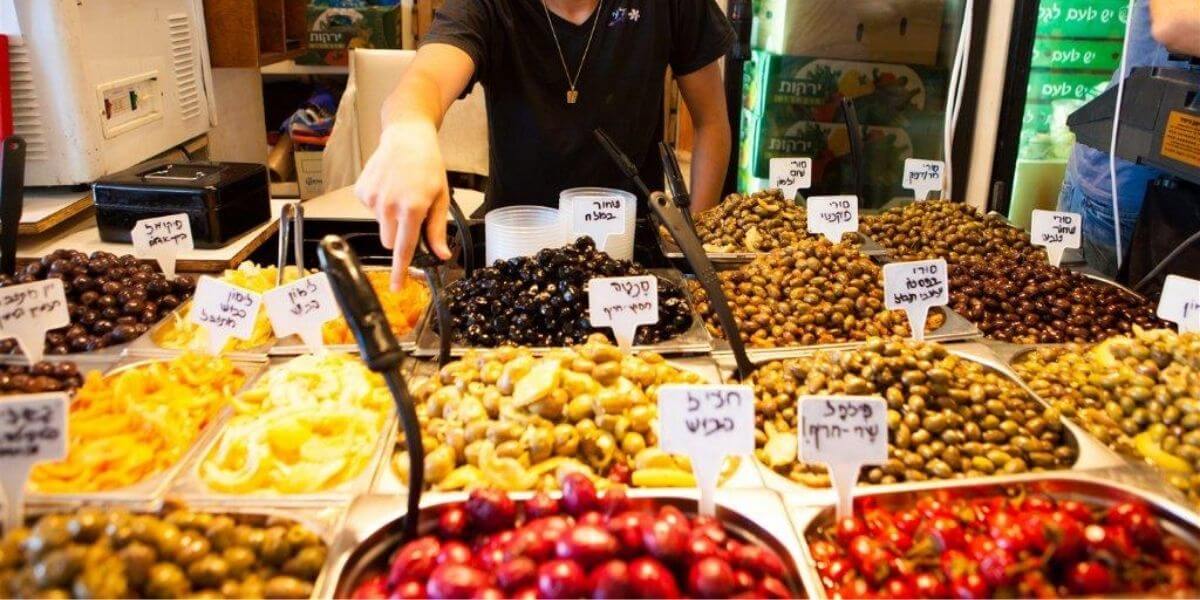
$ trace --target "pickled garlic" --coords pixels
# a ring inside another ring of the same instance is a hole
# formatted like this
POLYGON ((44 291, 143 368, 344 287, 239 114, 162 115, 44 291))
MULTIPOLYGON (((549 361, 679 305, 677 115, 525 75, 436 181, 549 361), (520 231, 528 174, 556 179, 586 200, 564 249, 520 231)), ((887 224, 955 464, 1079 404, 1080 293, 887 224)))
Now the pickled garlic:
POLYGON ((72 400, 68 419, 69 451, 65 461, 41 464, 33 469, 29 481, 30 490, 45 493, 77 493, 109 490, 133 485, 175 464, 243 383, 245 376, 228 359, 186 354, 175 359, 154 362, 107 376, 95 371, 90 372, 72 400))
POLYGON ((372 372, 356 357, 338 353, 299 356, 269 372, 251 389, 239 395, 233 402, 236 413, 219 440, 200 465, 200 478, 217 491, 236 494, 257 493, 296 494, 330 490, 359 476, 370 463, 392 408, 392 399, 381 376, 372 372))
MULTIPOLYGON (((380 301, 393 333, 398 336, 403 336, 411 332, 422 314, 430 303, 430 292, 422 278, 409 276, 399 292, 390 291, 390 271, 369 271, 367 276, 380 301)), ((356 342, 342 317, 324 324, 323 336, 325 344, 352 344, 356 342)))

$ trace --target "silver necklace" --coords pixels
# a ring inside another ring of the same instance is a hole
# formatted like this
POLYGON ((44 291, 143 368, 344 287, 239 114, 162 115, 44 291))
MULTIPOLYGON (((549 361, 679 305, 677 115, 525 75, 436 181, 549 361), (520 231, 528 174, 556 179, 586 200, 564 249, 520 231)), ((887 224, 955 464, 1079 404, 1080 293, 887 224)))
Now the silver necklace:
POLYGON ((593 15, 594 22, 582 56, 574 77, 572 77, 566 62, 565 57, 554 26, 546 0, 541 0, 547 20, 569 87, 566 93, 566 100, 568 104, 576 104, 579 94, 576 85, 581 73, 600 18, 603 4, 603 0, 599 1, 593 15))

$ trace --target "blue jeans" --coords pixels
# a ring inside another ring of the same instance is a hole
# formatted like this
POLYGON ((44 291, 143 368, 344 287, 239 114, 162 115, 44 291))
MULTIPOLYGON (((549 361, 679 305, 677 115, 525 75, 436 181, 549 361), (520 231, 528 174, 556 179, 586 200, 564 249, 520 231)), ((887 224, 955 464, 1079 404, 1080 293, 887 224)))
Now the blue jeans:
MULTIPOLYGON (((1083 219, 1082 252, 1086 261, 1091 268, 1111 278, 1115 278, 1118 270, 1115 244, 1104 243, 1113 240, 1112 208, 1110 201, 1089 197, 1069 176, 1064 180, 1058 203, 1058 210, 1079 213, 1083 219)), ((1123 209, 1121 222, 1123 249, 1127 254, 1138 217, 1138 212, 1128 213, 1123 209)))

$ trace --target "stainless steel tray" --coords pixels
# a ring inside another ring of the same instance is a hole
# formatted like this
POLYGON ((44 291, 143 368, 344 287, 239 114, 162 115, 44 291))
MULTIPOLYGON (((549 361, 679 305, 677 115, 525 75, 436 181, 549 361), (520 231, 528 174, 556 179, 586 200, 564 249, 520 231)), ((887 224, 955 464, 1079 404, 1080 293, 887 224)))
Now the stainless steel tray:
MULTIPOLYGON (((712 252, 706 251, 706 255, 715 266, 722 267, 733 267, 748 263, 769 252, 712 252)), ((886 257, 886 249, 867 235, 860 232, 854 232, 860 239, 859 250, 865 255, 873 257, 886 257)), ((658 237, 660 248, 666 258, 678 261, 687 259, 674 239, 660 233, 658 237)))
MULTIPOLYGON (((170 496, 192 504, 208 501, 222 502, 240 506, 297 507, 326 506, 333 504, 344 504, 354 497, 367 492, 385 455, 390 456, 397 427, 394 409, 389 409, 383 420, 384 424, 368 462, 357 476, 331 489, 318 492, 299 494, 282 494, 272 491, 259 491, 243 494, 221 492, 211 488, 199 474, 201 464, 228 432, 221 430, 210 436, 190 455, 171 488, 170 496)), ((295 357, 275 357, 259 377, 265 377, 270 369, 287 362, 295 357)), ((232 410, 226 420, 232 419, 232 410)), ((244 389, 250 389, 252 383, 244 389)))
MULTIPOLYGON (((182 304, 152 327, 147 333, 130 343, 126 355, 152 358, 157 357, 172 357, 182 355, 190 350, 167 348, 158 344, 156 340, 170 327, 174 327, 176 323, 185 321, 185 312, 190 306, 191 300, 182 304)), ((268 343, 246 349, 223 353, 222 355, 233 360, 254 361, 264 360, 274 342, 273 337, 268 343)), ((207 352, 206 348, 197 351, 207 352)))
MULTIPOLYGON (((1125 501, 1138 501, 1146 504, 1168 533, 1178 536, 1194 548, 1200 549, 1200 516, 1177 503, 1156 493, 1091 473, 1058 472, 1050 474, 1031 474, 994 478, 983 481, 971 480, 953 480, 917 489, 894 489, 872 488, 861 492, 857 497, 869 497, 885 506, 910 506, 917 497, 935 491, 955 492, 967 496, 997 495, 1006 496, 1015 488, 1049 495, 1057 499, 1075 499, 1105 506, 1125 501)), ((809 548, 808 537, 834 522, 834 509, 832 504, 807 505, 790 503, 790 514, 796 529, 802 536, 801 576, 812 598, 828 598, 809 548)))
MULTIPOLYGON (((1082 471, 1102 470, 1123 467, 1127 464, 1124 459, 1109 449, 1076 424, 1064 418, 1062 422, 1066 430, 1069 443, 1077 449, 1077 459, 1070 469, 1082 471)), ((1010 367, 994 355, 986 345, 978 343, 965 343, 945 346, 951 353, 981 365, 1004 376, 1019 386, 1037 401, 1045 406, 1051 406, 1036 394, 1014 373, 1010 367)), ((756 457, 754 461, 761 473, 767 487, 778 491, 787 498, 828 499, 823 501, 833 502, 835 497, 832 489, 812 487, 796 482, 761 463, 756 457)), ((934 480, 887 485, 863 484, 864 489, 886 489, 896 486, 915 489, 922 489, 942 484, 948 481, 987 482, 1004 475, 996 475, 982 478, 934 480)), ((732 382, 736 380, 733 368, 729 366, 722 371, 726 381, 732 382)), ((770 360, 755 360, 756 364, 762 364, 770 360)), ((1066 472, 1060 469, 1049 473, 1066 472)))
MULTIPOLYGON (((26 491, 26 505, 37 509, 75 506, 93 503, 151 509, 160 505, 169 487, 185 466, 192 461, 195 455, 215 437, 230 415, 230 407, 226 406, 220 410, 197 435, 188 448, 173 465, 164 470, 149 476, 137 483, 126 487, 102 491, 60 494, 26 491)), ((156 362, 165 362, 170 358, 153 358, 147 359, 128 357, 105 375, 110 376, 156 362)), ((235 366, 246 375, 242 390, 264 371, 265 363, 259 362, 232 360, 235 366)))
MULTIPOLYGON (((632 345, 632 351, 653 351, 666 355, 693 354, 710 352, 713 347, 713 339, 707 330, 701 317, 693 311, 691 328, 674 338, 652 345, 632 345)), ((440 338, 433 325, 437 318, 432 314, 435 309, 431 306, 428 310, 418 337, 417 347, 413 355, 419 357, 433 357, 438 354, 440 338)), ((672 269, 651 269, 648 271, 680 287, 690 305, 694 307, 694 302, 688 290, 683 276, 679 271, 672 269)), ((472 348, 452 344, 450 353, 454 356, 460 356, 472 348)), ((454 271, 445 276, 445 285, 462 278, 462 271, 454 271)), ((554 347, 533 347, 532 351, 537 355, 544 354, 554 347)))
MULTIPOLYGON (((360 496, 350 507, 342 528, 330 551, 331 561, 326 564, 329 573, 316 597, 329 598, 350 597, 354 588, 364 575, 373 571, 385 571, 388 558, 400 543, 402 523, 406 508, 403 496, 360 496)), ((779 554, 789 572, 787 584, 798 597, 803 590, 801 573, 803 550, 786 508, 777 494, 765 490, 719 490, 716 497, 717 517, 738 537, 767 546, 779 554)), ((659 504, 671 504, 690 514, 695 514, 698 494, 694 491, 662 492, 643 490, 629 490, 629 497, 635 501, 649 500, 659 504)), ((424 494, 421 500, 421 513, 418 526, 421 532, 431 532, 437 521, 437 506, 466 500, 466 493, 450 494, 424 494)), ((533 493, 512 493, 511 497, 518 500, 528 499, 533 493)))

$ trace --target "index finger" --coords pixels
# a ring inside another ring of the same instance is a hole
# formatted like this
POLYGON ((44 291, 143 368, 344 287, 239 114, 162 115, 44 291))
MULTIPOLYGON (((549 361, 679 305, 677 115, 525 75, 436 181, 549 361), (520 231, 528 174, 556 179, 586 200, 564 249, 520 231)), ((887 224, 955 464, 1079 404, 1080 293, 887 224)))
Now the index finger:
POLYGON ((419 242, 422 220, 413 212, 409 211, 402 214, 398 224, 393 250, 393 260, 391 280, 391 287, 392 291, 400 290, 407 277, 407 270, 412 260, 416 247, 419 242))

